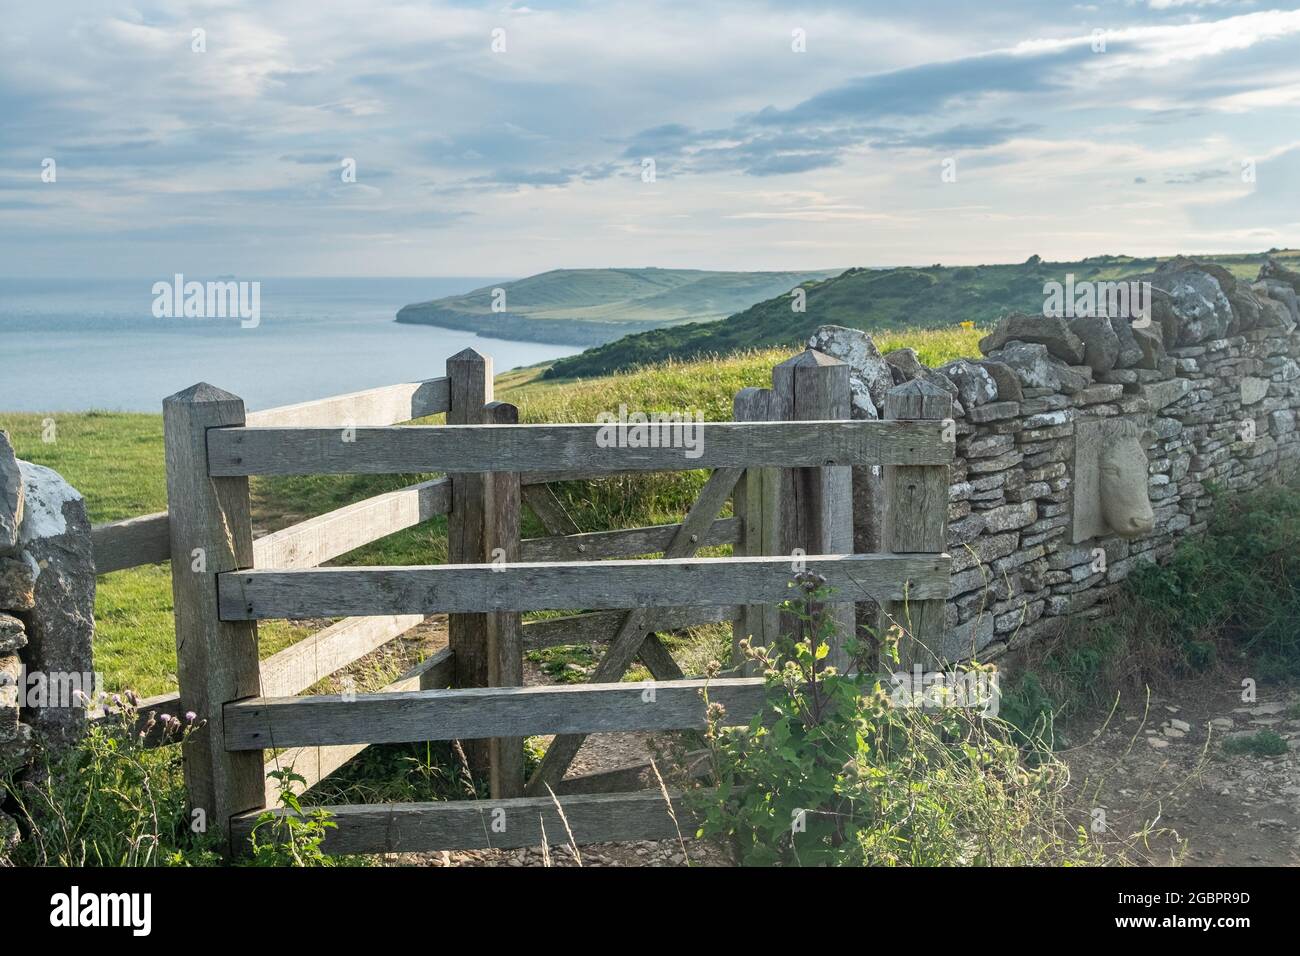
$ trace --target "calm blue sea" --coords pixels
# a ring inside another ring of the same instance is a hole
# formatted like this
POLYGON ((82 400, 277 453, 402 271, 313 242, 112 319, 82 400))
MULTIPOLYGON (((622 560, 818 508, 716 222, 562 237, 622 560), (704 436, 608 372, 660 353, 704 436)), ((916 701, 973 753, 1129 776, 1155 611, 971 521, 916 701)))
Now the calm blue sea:
MULTIPOLYGON (((239 319, 154 318, 153 279, 63 280, 0 278, 0 411, 77 411, 94 409, 160 412, 163 398, 202 380, 241 396, 250 410, 443 374, 445 359, 468 346, 492 357, 497 372, 578 352, 570 347, 496 340, 430 326, 398 325, 393 317, 404 304, 465 292, 501 280, 490 278, 364 278, 274 279, 261 281, 260 326, 241 329, 239 319)), ((219 277, 192 275, 185 278, 203 281, 219 277)))

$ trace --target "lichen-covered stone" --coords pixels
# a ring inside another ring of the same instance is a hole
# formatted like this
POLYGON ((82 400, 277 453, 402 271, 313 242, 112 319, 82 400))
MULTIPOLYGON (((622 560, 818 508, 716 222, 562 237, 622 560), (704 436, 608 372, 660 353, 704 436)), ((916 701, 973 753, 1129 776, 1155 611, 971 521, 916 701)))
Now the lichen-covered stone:
POLYGON ((1166 293, 1169 305, 1176 320, 1177 338, 1172 341, 1179 345, 1188 345, 1222 337, 1228 332, 1232 319, 1231 306, 1219 281, 1203 267, 1180 264, 1165 264, 1153 274, 1150 280, 1154 288, 1166 293))
MULTIPOLYGON (((52 469, 19 460, 27 504, 20 532, 21 545, 40 569, 34 586, 35 606, 24 614, 29 645, 24 654, 30 670, 53 674, 84 675, 83 683, 93 675, 93 653, 95 573, 86 507, 82 496, 52 469)), ((83 705, 30 708, 23 718, 34 726, 48 743, 59 745, 76 739, 84 727, 86 712, 83 705)))
POLYGON ((1268 392, 1269 380, 1246 376, 1241 379, 1239 385, 1240 400, 1242 405, 1253 405, 1263 400, 1268 392))
POLYGON ((14 550, 18 542, 18 529, 22 519, 24 507, 24 495, 22 479, 13 447, 7 432, 0 430, 0 555, 14 550))
POLYGON ((1085 348, 1082 364, 1086 364, 1098 373, 1108 371, 1116 365, 1119 356, 1120 342, 1109 317, 1103 316, 1086 316, 1073 319, 1068 324, 1070 329, 1083 343, 1085 348))
POLYGON ((855 409, 860 403, 862 414, 853 416, 870 419, 878 418, 883 411, 885 395, 894 384, 892 372, 870 335, 861 330, 833 325, 825 325, 818 328, 808 340, 809 347, 846 363, 850 368, 850 383, 855 393, 855 409), (869 403, 862 398, 869 395, 869 403))
POLYGON ((36 577, 39 569, 30 555, 20 552, 16 555, 0 558, 0 608, 16 611, 26 611, 33 607, 35 598, 34 591, 36 577))
POLYGON ((948 363, 936 370, 948 379, 957 387, 960 400, 967 410, 993 401, 998 398, 997 386, 990 374, 978 364, 963 359, 959 359, 948 363))
POLYGON ((24 625, 20 619, 8 613, 0 612, 0 654, 8 654, 17 651, 26 646, 27 642, 24 625))
POLYGON ((1024 386, 1049 389, 1053 391, 1071 394, 1086 388, 1089 383, 1088 378, 1056 359, 1044 344, 1019 341, 1009 341, 998 350, 987 353, 989 357, 1006 364, 1015 372, 1024 386))
POLYGON ((979 347, 983 355, 990 356, 1012 342, 1030 343, 1042 345, 1054 356, 1071 365, 1077 365, 1083 362, 1085 351, 1084 344, 1071 330, 1063 317, 1011 313, 1001 318, 991 334, 980 340, 979 347))
POLYGON ((1018 377, 1010 367, 998 361, 988 359, 976 360, 975 364, 984 369, 994 381, 997 391, 997 401, 1021 401, 1023 397, 1023 390, 1018 377))

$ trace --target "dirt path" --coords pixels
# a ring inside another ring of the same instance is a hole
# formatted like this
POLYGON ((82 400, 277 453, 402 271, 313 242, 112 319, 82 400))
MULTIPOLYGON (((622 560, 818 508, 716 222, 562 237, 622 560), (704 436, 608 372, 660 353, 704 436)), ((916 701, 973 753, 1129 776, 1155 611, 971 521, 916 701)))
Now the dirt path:
POLYGON ((1270 686, 1259 689, 1257 701, 1243 703, 1240 690, 1224 683, 1215 685, 1187 683, 1147 702, 1128 694, 1109 721, 1083 721, 1066 728, 1067 744, 1059 755, 1068 763, 1080 808, 1081 822, 1095 833, 1100 824, 1113 839, 1151 826, 1153 832, 1147 844, 1129 848, 1134 861, 1157 865, 1180 861, 1188 865, 1221 866, 1300 865, 1300 718, 1300 686, 1270 686), (1277 756, 1227 755, 1222 747, 1225 740, 1252 736, 1262 729, 1271 729, 1287 741, 1287 753, 1277 756))

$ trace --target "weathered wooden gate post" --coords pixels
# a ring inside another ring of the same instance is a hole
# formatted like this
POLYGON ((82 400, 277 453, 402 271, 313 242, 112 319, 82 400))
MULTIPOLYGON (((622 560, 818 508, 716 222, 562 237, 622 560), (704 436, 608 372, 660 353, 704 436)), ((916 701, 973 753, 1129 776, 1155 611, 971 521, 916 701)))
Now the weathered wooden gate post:
MULTIPOLYGON (((783 553, 792 554, 800 547, 804 554, 844 554, 853 552, 853 523, 851 469, 848 465, 784 470, 782 486, 786 498, 781 507, 784 530, 783 553)), ((851 396, 848 364, 811 348, 773 368, 773 393, 775 406, 784 420, 807 421, 848 420, 851 416, 851 396)), ((826 662, 842 669, 848 662, 842 642, 855 631, 855 617, 853 603, 836 604, 820 610, 837 624, 826 662)), ((796 622, 782 620, 782 627, 790 631, 796 622)))
MULTIPOLYGON (((448 518, 448 562, 454 564, 477 564, 489 561, 486 537, 486 500, 489 475, 482 473, 451 475, 451 508, 448 518)), ((449 409, 446 418, 448 425, 481 424, 486 423, 486 405, 494 399, 493 364, 491 358, 468 348, 447 359, 446 368, 449 385, 449 409)), ((447 617, 449 646, 454 656, 454 676, 452 687, 481 687, 489 684, 488 626, 486 614, 452 614, 447 617)), ((489 743, 485 740, 463 742, 472 770, 487 773, 489 766, 489 743)))
MULTIPOLYGON (((780 468, 748 467, 739 480, 733 495, 733 513, 740 518, 743 538, 736 550, 747 556, 779 555, 782 549, 779 506, 780 468)), ((753 646, 765 646, 778 636, 778 615, 774 605, 744 605, 739 607, 733 625, 732 665, 743 667, 746 674, 752 670, 744 659, 739 646, 740 640, 748 638, 753 646)), ((772 420, 772 390, 749 387, 737 393, 733 401, 733 419, 738 422, 772 420)))
POLYGON ((253 567, 253 542, 247 477, 209 477, 207 430, 218 426, 243 426, 246 416, 242 399, 203 382, 163 400, 163 416, 178 679, 183 707, 195 713, 202 726, 190 733, 184 745, 184 773, 191 810, 200 811, 205 825, 228 835, 231 816, 265 806, 263 750, 227 752, 224 745, 223 706, 230 702, 259 695, 260 677, 256 621, 220 621, 217 600, 217 573, 253 567))
MULTIPOLYGON (((485 544, 489 562, 518 563, 520 555, 520 478, 518 472, 493 472, 488 476, 485 521, 485 544)), ((495 612, 487 616, 488 684, 495 687, 523 686, 523 653, 519 612, 495 612)), ((489 743, 490 773, 490 794, 494 799, 523 796, 525 782, 524 737, 492 738, 489 743)), ((485 417, 488 424, 519 424, 518 408, 511 404, 495 401, 486 406, 485 417)))
MULTIPOLYGON (((853 527, 851 469, 845 465, 803 469, 749 468, 740 482, 735 499, 735 513, 742 518, 744 530, 743 551, 746 555, 791 555, 793 577, 796 547, 806 554, 840 554, 853 552, 853 527)), ((774 368, 772 390, 746 388, 735 396, 733 417, 738 421, 816 421, 849 419, 852 411, 848 364, 810 348, 774 368)), ((734 642, 748 635, 754 645, 765 645, 782 634, 793 633, 799 622, 792 615, 778 615, 774 606, 743 607, 733 626, 734 642)), ((834 618, 840 637, 853 633, 853 604, 834 604, 823 611, 834 618)), ((842 668, 847 661, 838 640, 832 647, 828 662, 842 668)))
MULTIPOLYGON (((947 527, 949 484, 949 466, 943 464, 918 466, 885 466, 884 550, 893 553, 941 553, 947 551, 947 527)), ((905 669, 917 664, 931 668, 940 662, 937 653, 945 631, 945 601, 941 599, 921 600, 910 599, 904 602, 890 602, 885 608, 885 627, 896 623, 904 630, 900 646, 900 663, 905 669)), ((944 421, 952 418, 952 398, 947 392, 923 380, 914 380, 894 387, 886 395, 885 418, 889 420, 912 419, 944 421)))

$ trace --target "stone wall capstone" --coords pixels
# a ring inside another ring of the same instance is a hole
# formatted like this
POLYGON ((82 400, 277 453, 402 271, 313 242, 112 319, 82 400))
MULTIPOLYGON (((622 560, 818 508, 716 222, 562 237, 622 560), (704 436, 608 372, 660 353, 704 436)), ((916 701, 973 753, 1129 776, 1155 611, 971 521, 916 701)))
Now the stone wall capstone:
MULTIPOLYGON (((1206 530, 1213 500, 1207 483, 1238 492, 1290 473, 1300 464, 1300 364, 1300 308, 1300 275, 1269 260, 1255 282, 1240 281, 1216 265, 1178 257, 1138 280, 1152 283, 1149 321, 1105 314, 1072 318, 1010 314, 980 344, 984 357, 928 369, 909 348, 882 356, 896 384, 919 377, 944 379, 954 397, 957 444, 949 492, 949 549, 953 561, 942 659, 987 659, 1059 632, 1065 621, 1096 618, 1137 563, 1166 559, 1182 537, 1206 530), (1098 514, 1096 501, 1076 500, 1076 491, 1093 498, 1098 481, 1112 489, 1140 483, 1144 473, 1150 521, 1136 503, 1128 520, 1098 514), (1098 455, 1098 442, 1119 446, 1098 455)), ((868 368, 854 370, 861 379, 876 375, 876 348, 860 330, 824 325, 807 343, 852 365, 859 356, 873 356, 868 368)))

